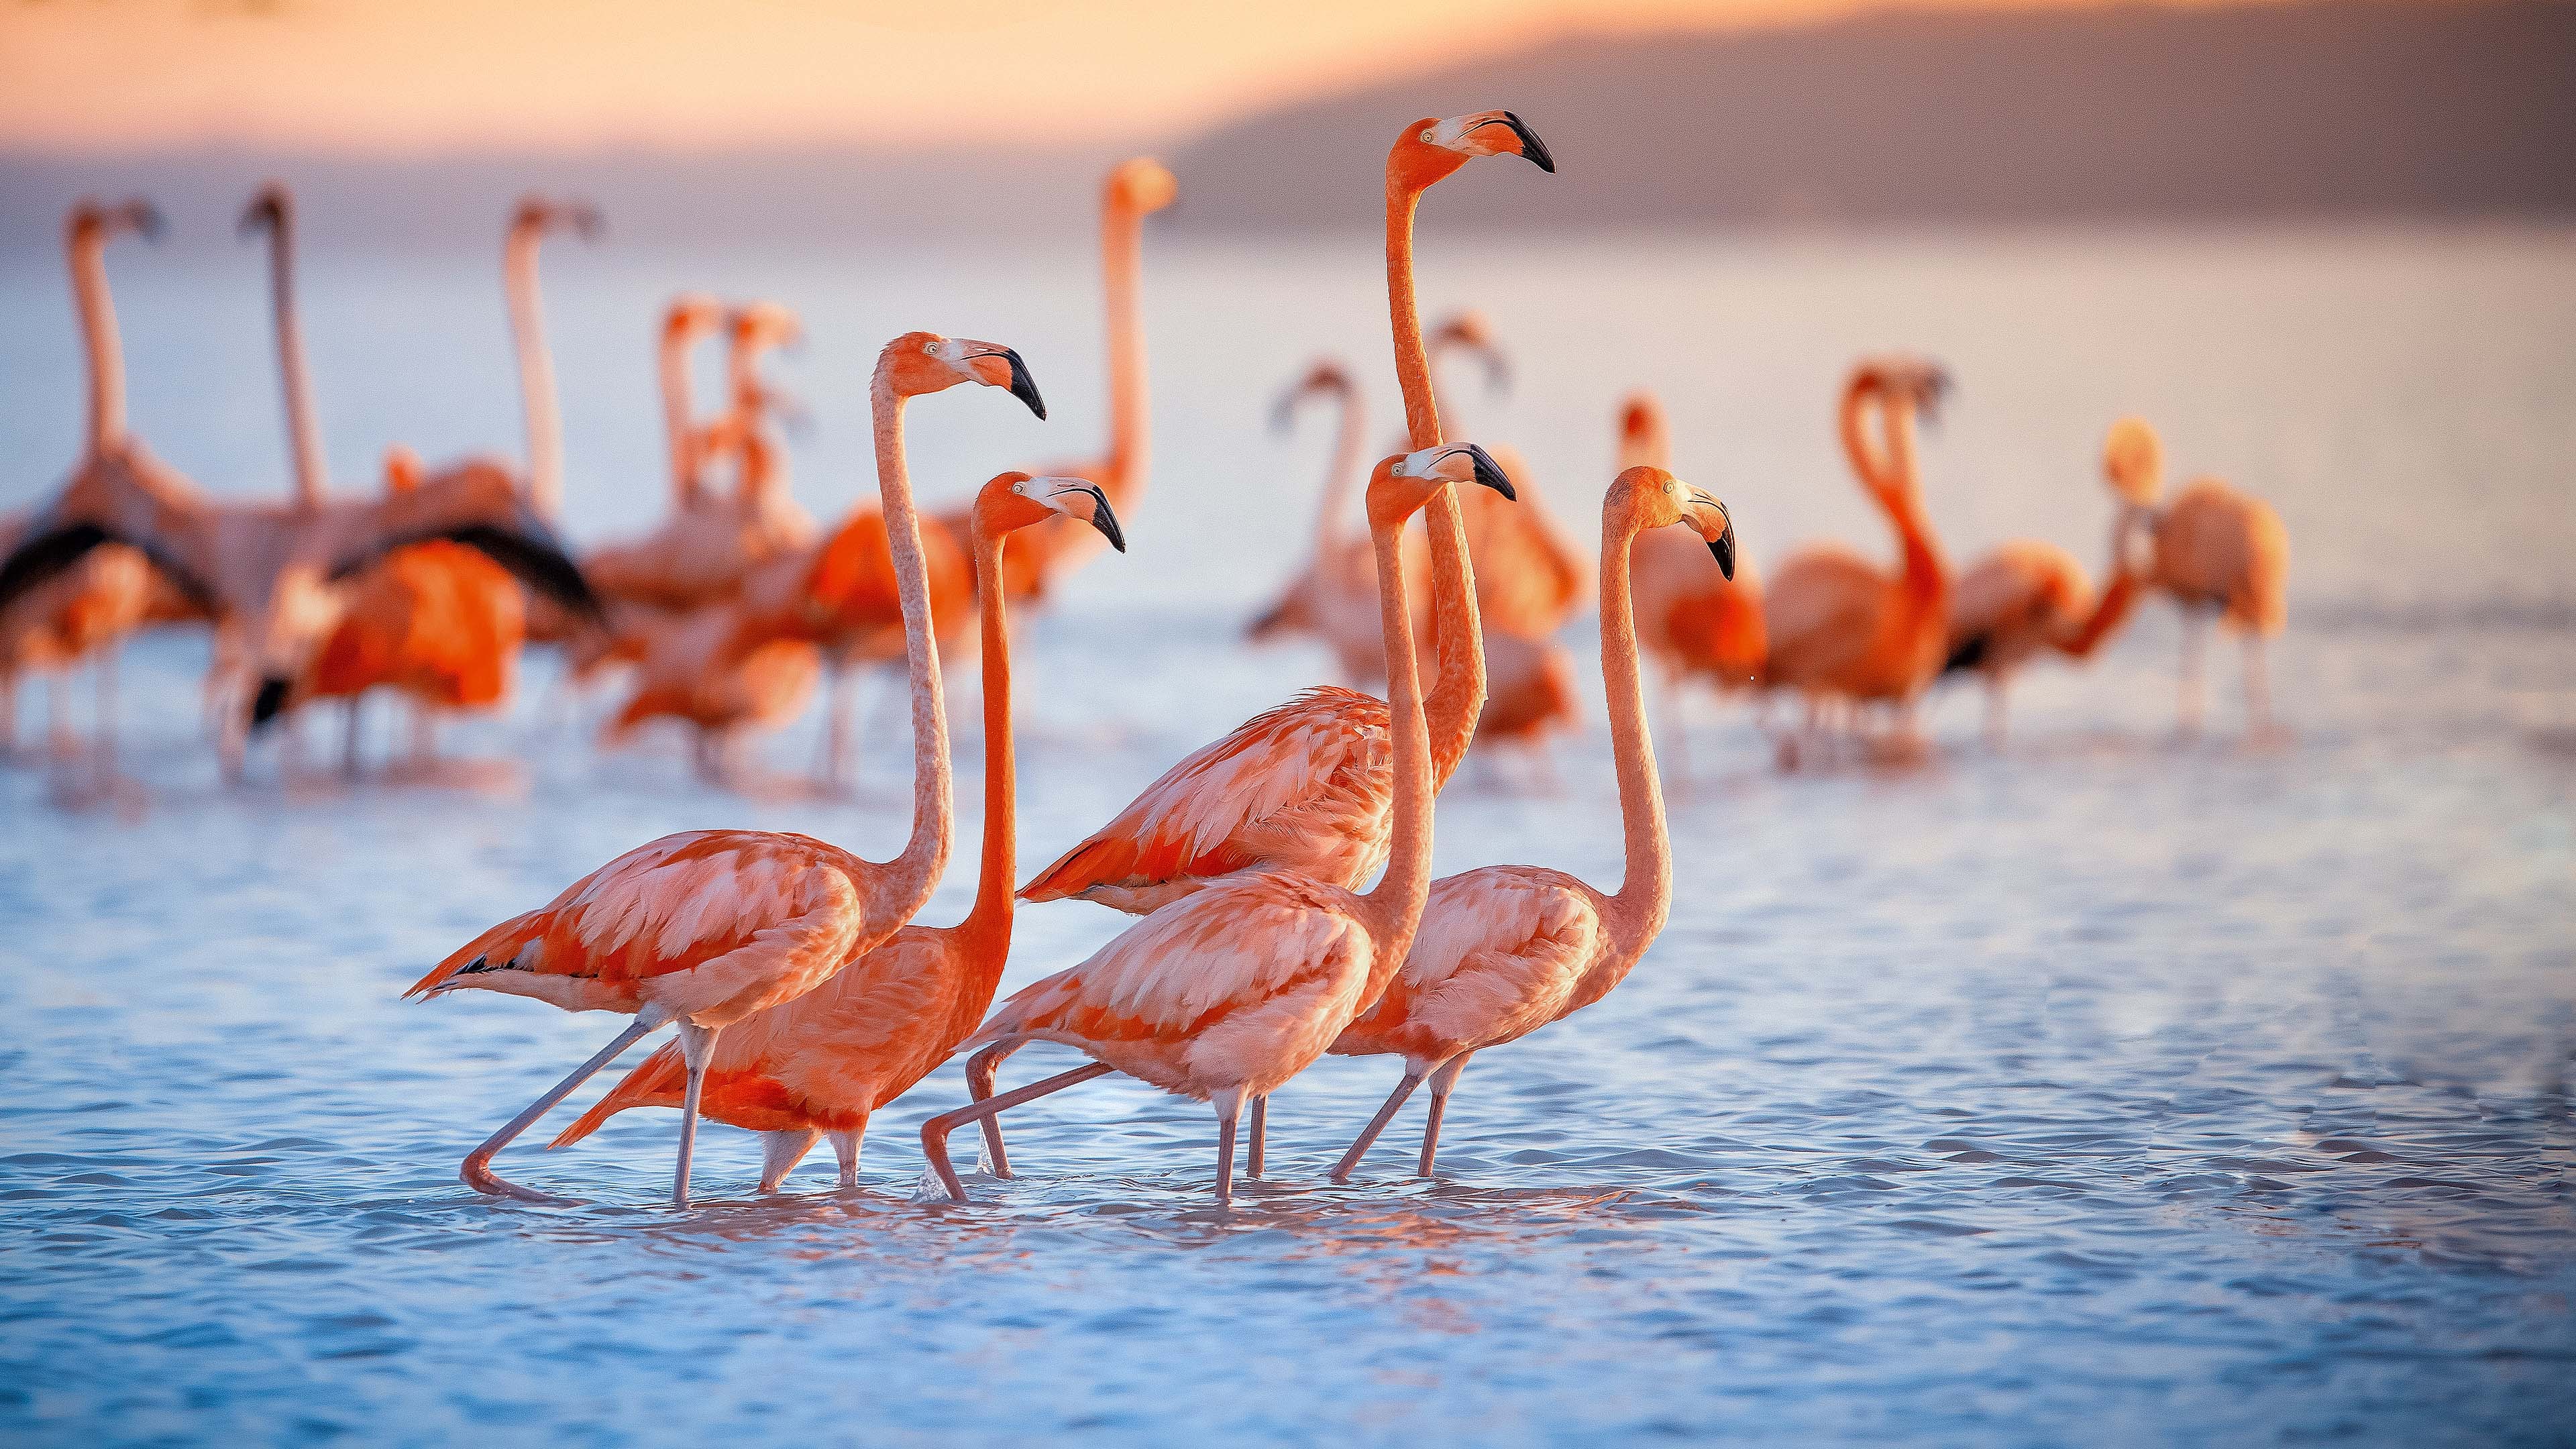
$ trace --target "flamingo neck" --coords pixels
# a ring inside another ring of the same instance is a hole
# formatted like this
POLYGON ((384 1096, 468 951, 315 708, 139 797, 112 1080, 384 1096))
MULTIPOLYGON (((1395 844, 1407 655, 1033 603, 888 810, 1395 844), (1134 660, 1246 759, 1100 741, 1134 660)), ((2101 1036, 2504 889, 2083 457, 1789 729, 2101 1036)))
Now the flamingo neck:
POLYGON ((783 461, 780 447, 766 430, 763 417, 764 399, 759 373, 759 348, 738 344, 728 355, 729 421, 737 437, 740 449, 736 485, 736 504, 745 512, 756 512, 771 499, 777 489, 783 461))
POLYGON ((911 690, 915 777, 912 832, 899 857, 888 863, 882 888, 892 918, 908 919, 924 905, 947 865, 951 831, 952 781, 940 664, 932 634, 926 568, 903 444, 902 417, 907 397, 896 391, 882 364, 870 390, 879 487, 904 629, 908 686, 911 690))
POLYGON ((1330 468, 1326 479, 1315 537, 1315 557, 1320 561, 1336 557, 1351 534, 1347 519, 1349 497, 1355 480, 1365 474, 1366 408, 1357 386, 1344 382, 1339 391, 1340 415, 1330 468))
POLYGON ((535 227, 513 228, 505 244, 505 286, 522 392, 528 447, 527 465, 530 501, 537 515, 552 521, 561 515, 563 481, 562 434, 555 378, 544 331, 538 265, 542 230, 535 227))
POLYGON ((120 339, 104 262, 106 230, 95 227, 70 233, 67 252, 87 361, 87 449, 93 456, 123 442, 127 432, 125 378, 120 339))
POLYGON ((1889 484, 1889 470, 1868 439, 1863 414, 1876 393, 1874 387, 1856 383, 1845 390, 1838 414, 1838 434, 1848 459, 1864 487, 1875 495, 1883 494, 1889 484))
POLYGON ((1143 488, 1150 459, 1149 397, 1141 318, 1141 213, 1131 206, 1114 201, 1104 206, 1102 240, 1111 410, 1110 456, 1106 477, 1100 480, 1114 510, 1122 510, 1143 488))
POLYGON ((1674 881, 1664 804, 1645 708, 1632 603, 1631 552, 1639 529, 1630 510, 1605 511, 1600 570, 1603 679, 1623 828, 1625 864, 1615 923, 1622 940, 1642 945, 1660 930, 1669 912, 1674 881))
POLYGON ((658 372, 672 472, 673 501, 676 508, 686 510, 701 502, 704 492, 701 445, 693 417, 688 359, 693 338, 682 329, 666 329, 658 350, 658 372))
POLYGON ((1408 953, 1427 899, 1431 867, 1431 833, 1435 786, 1431 773, 1430 750, 1401 554, 1401 518, 1391 526, 1372 521, 1371 532, 1380 592, 1382 629, 1389 680, 1390 720, 1393 738, 1393 820, 1390 858, 1380 883, 1364 896, 1374 948, 1363 1000, 1374 1003, 1408 953))
POLYGON ((293 469, 294 501, 298 510, 309 512, 321 506, 327 489, 326 464, 302 333, 295 306, 293 278, 292 209, 279 208, 271 232, 272 293, 276 335, 293 469))
POLYGON ((1877 494, 1897 533, 1901 552, 1901 576, 1906 595, 1921 609, 1937 609, 1947 602, 1948 572, 1921 500, 1911 403, 1898 400, 1881 399, 1882 421, 1886 444, 1887 476, 1877 494))
POLYGON ((991 976, 997 982, 1013 923, 1016 834, 1014 750, 1008 628, 1001 571, 1003 539, 990 534, 979 522, 971 534, 980 623, 982 704, 984 740, 984 814, 982 851, 976 896, 958 930, 996 948, 970 954, 979 968, 989 964, 991 976))
POLYGON ((2062 653, 2077 660, 2088 658, 2123 626, 2141 591, 2141 581, 2129 565, 2123 548, 2130 519, 2125 509, 2113 526, 2109 580, 2086 619, 2052 643, 2062 653))
MULTIPOLYGON (((1436 779, 1444 784, 1465 755, 1487 697, 1487 670, 1462 514, 1452 486, 1441 487, 1424 510, 1433 566, 1432 626, 1439 667, 1427 707, 1436 744, 1436 779)), ((1444 442, 1418 308, 1415 281, 1414 224, 1422 190, 1391 173, 1386 190, 1386 253, 1388 298, 1396 368, 1404 402, 1409 445, 1416 451, 1444 442)), ((1395 665, 1388 665, 1391 684, 1395 665)))

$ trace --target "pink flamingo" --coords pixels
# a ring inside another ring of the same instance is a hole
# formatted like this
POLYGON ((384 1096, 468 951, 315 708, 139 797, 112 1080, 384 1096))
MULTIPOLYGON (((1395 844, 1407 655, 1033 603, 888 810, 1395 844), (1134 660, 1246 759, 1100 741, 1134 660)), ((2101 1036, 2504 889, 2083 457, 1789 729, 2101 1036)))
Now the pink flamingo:
POLYGON ((2202 720, 2204 628, 2211 615, 2243 639, 2245 693, 2252 732, 2259 738, 2273 733, 2263 641, 2281 631, 2286 621, 2287 537, 2279 516, 2267 503, 2212 476, 2193 480, 2169 504, 2161 503, 2164 480, 2161 444, 2153 429, 2141 419, 2125 418, 2114 424, 2106 450, 2106 469, 2113 488, 2128 507, 2123 519, 2144 530, 2149 553, 2140 586, 2168 594, 2182 611, 2184 643, 2178 707, 2183 732, 2196 733, 2202 720))
MULTIPOLYGON (((1686 778, 1686 732, 1681 710, 1685 684, 1703 679, 1723 695, 1757 686, 1767 650, 1761 582, 1750 559, 1740 559, 1731 577, 1710 573, 1686 532, 1652 529, 1635 539, 1630 556, 1636 635, 1643 655, 1660 669, 1675 778, 1686 778)), ((1663 407, 1653 393, 1641 390, 1631 393, 1621 408, 1618 459, 1621 470, 1638 465, 1671 468, 1669 427, 1663 407)))
MULTIPOLYGON (((1347 684, 1364 688, 1386 678, 1372 550, 1363 530, 1352 529, 1346 518, 1352 483, 1365 479, 1365 403, 1347 370, 1338 361, 1321 359, 1277 401, 1273 425, 1283 431, 1291 425, 1296 407, 1309 397, 1331 397, 1339 403, 1340 421, 1319 507, 1312 554, 1292 577, 1278 599, 1251 622, 1246 636, 1256 643, 1304 633, 1318 637, 1333 653, 1347 684)), ((1416 633, 1418 640, 1429 633, 1430 563, 1422 535, 1408 530, 1403 540, 1409 597, 1417 600, 1416 633)))
MULTIPOLYGON (((766 1135, 761 1192, 773 1191, 816 1142, 829 1136, 839 1156, 841 1186, 854 1186, 860 1145, 870 1116, 945 1061, 991 1006, 1012 936, 1015 811, 1008 630, 1001 564, 1006 536, 1065 515, 1098 529, 1122 553, 1124 540, 1102 489, 1084 479, 996 476, 979 492, 972 515, 981 640, 986 802, 977 893, 964 919, 953 927, 908 926, 807 994, 738 1022, 710 1051, 700 1109, 705 1116, 766 1135)), ((678 1106, 685 1092, 685 1057, 667 1043, 554 1141, 554 1148, 578 1141, 619 1111, 642 1106, 678 1106)))
MULTIPOLYGON (((1030 879, 1020 894, 1029 902, 1078 897, 1139 914, 1159 908, 1222 875, 1256 865, 1282 869, 1349 888, 1368 877, 1391 848, 1390 718, 1385 703, 1355 690, 1326 687, 1310 691, 1181 760, 1110 823, 1030 879)), ((1489 111, 1411 124, 1391 148, 1386 165, 1386 252, 1390 321, 1409 434, 1417 450, 1440 445, 1441 428, 1416 300, 1413 221, 1423 193, 1476 157, 1517 154, 1552 173, 1553 161, 1537 136, 1509 111, 1489 111)), ((1433 617, 1441 669, 1428 699, 1435 780, 1445 784, 1473 738, 1486 695, 1485 661, 1460 507, 1445 491, 1432 498, 1426 517, 1434 575, 1433 617)))
POLYGON ((947 1156, 947 1135, 970 1122, 986 1122, 997 1171, 1008 1171, 993 1118, 1009 1108, 1115 1070, 1214 1107, 1218 1124, 1216 1199, 1230 1202, 1239 1111, 1310 1065, 1357 1013, 1375 1000, 1409 949, 1429 881, 1433 798, 1428 737, 1397 540, 1407 519, 1445 485, 1474 481, 1509 495, 1510 485, 1482 449, 1458 444, 1387 459, 1375 470, 1366 499, 1378 564, 1395 733, 1395 842, 1385 877, 1368 893, 1284 871, 1247 872, 1220 880, 1140 921, 1087 960, 1016 992, 962 1048, 976 1052, 966 1071, 977 1102, 931 1119, 921 1129, 926 1157, 954 1200, 965 1201, 964 1187, 947 1156), (1002 1058, 1039 1039, 1075 1046, 1093 1062, 1000 1095, 985 1096, 1002 1058))
POLYGON ((1376 1004, 1352 1022, 1328 1049, 1335 1055, 1402 1055, 1406 1066, 1397 1087, 1333 1171, 1335 1181, 1345 1180, 1411 1093, 1428 1077, 1432 1094, 1419 1164, 1420 1175, 1430 1176, 1447 1098, 1473 1053, 1515 1040, 1600 999, 1627 975, 1667 920, 1673 885, 1670 846, 1644 706, 1630 588, 1631 544, 1649 530, 1684 524, 1705 541, 1721 573, 1732 573, 1736 538, 1724 504, 1659 468, 1640 465, 1621 472, 1604 499, 1601 554, 1602 658, 1626 848, 1626 871, 1619 891, 1607 894, 1564 872, 1537 867, 1495 865, 1434 881, 1411 952, 1376 1004))
POLYGON ((950 844, 951 780, 940 666, 930 634, 917 522, 903 450, 902 414, 908 400, 967 382, 1006 388, 1037 410, 1037 392, 1017 354, 1001 346, 916 332, 893 339, 881 352, 870 389, 879 481, 904 591, 916 769, 911 835, 899 856, 880 864, 804 835, 744 830, 694 831, 667 836, 621 856, 569 887, 547 906, 500 923, 453 953, 412 987, 409 996, 476 988, 532 997, 569 1010, 612 1010, 636 1018, 608 1046, 487 1139, 461 1165, 462 1179, 484 1193, 551 1201, 499 1178, 488 1165, 495 1154, 628 1045, 666 1022, 676 1023, 688 1075, 672 1201, 685 1206, 699 1103, 710 1050, 724 1028, 811 990, 890 937, 922 908, 945 868, 950 844))

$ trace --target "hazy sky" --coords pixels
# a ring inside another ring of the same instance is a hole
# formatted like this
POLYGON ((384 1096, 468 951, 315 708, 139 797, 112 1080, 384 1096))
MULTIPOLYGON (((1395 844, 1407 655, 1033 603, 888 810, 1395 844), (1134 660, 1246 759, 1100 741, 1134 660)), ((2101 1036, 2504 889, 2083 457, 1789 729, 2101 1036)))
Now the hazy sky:
MULTIPOLYGON (((0 0, 0 147, 54 151, 116 151, 215 141, 352 151, 551 148, 626 143, 682 148, 807 141, 892 143, 1153 140, 1269 102, 1521 46, 1561 29, 1777 24, 1884 5, 1886 0, 1308 0, 1252 4, 1218 0, 438 0, 0 0)), ((2001 0, 2001 4, 2086 4, 2096 0, 2001 0)))

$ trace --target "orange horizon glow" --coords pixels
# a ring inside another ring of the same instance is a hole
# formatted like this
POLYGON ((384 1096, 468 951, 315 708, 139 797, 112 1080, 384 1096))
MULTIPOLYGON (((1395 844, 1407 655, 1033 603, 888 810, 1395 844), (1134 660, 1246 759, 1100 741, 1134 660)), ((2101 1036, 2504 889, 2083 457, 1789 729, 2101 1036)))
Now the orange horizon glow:
POLYGON ((640 148, 680 152, 809 144, 871 144, 900 149, 1166 141, 1269 105, 1521 49, 1555 34, 1758 28, 1811 22, 1877 9, 2089 8, 2110 0, 1315 0, 1258 10, 1191 0, 976 0, 970 8, 901 0, 733 0, 446 0, 417 6, 350 0, 45 0, 0 9, 0 149, 91 155, 223 145, 361 154, 640 148))

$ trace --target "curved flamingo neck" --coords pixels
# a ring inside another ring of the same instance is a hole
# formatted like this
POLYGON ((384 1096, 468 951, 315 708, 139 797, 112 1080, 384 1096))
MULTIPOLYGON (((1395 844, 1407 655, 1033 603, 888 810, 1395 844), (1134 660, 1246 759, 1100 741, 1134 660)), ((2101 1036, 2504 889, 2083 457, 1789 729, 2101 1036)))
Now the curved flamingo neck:
POLYGON ((870 390, 879 487, 904 629, 908 686, 911 690, 915 777, 912 832, 900 855, 887 864, 881 890, 892 906, 887 913, 903 920, 918 912, 946 868, 951 834, 952 780, 940 666, 931 629, 928 586, 917 513, 909 484, 902 422, 907 396, 897 391, 882 362, 870 390))
POLYGON ((2141 580, 2129 566, 2123 547, 2130 519, 2125 511, 2113 526, 2109 580, 2086 619, 2067 633, 2051 641, 2060 652, 2074 659, 2087 659, 2125 623, 2141 592, 2141 580))
POLYGON ((1632 603, 1631 553, 1639 528, 1632 509, 1605 510, 1600 571, 1603 678, 1623 827, 1625 866, 1612 925, 1622 943, 1648 941, 1660 930, 1669 912, 1673 881, 1665 808, 1645 708, 1632 603))
POLYGON ((990 533, 979 518, 973 526, 971 538, 980 621, 982 707, 984 739, 984 814, 982 850, 976 895, 958 930, 998 949, 974 953, 978 967, 988 963, 997 981, 1013 923, 1016 836, 1014 751, 1008 626, 1001 569, 1003 539, 990 533))
POLYGON ((738 507, 756 512, 776 495, 785 466, 782 449, 765 429, 763 411, 767 400, 758 369, 763 346, 747 342, 734 345, 728 356, 729 423, 738 435, 741 452, 736 486, 738 507))
POLYGON ((299 510, 312 511, 320 506, 327 490, 327 470, 305 348, 296 309, 293 280, 293 209, 285 205, 276 209, 271 230, 271 268, 275 328, 293 468, 294 500, 299 510))
POLYGON ((1150 461, 1149 400, 1141 316, 1141 234, 1144 215, 1134 207, 1114 199, 1104 204, 1102 239, 1111 414, 1110 452, 1106 477, 1100 481, 1114 510, 1122 510, 1143 489, 1150 461))
MULTIPOLYGON (((1439 670, 1428 704, 1437 779, 1444 784, 1463 759, 1487 698, 1487 668, 1462 515, 1453 487, 1442 486, 1424 510, 1433 568, 1432 626, 1439 670)), ((1414 450, 1436 447, 1444 441, 1418 307, 1415 280, 1414 222, 1423 189, 1390 169, 1386 193, 1386 252, 1387 284, 1395 363, 1404 402, 1409 443, 1414 450)))
POLYGON ((1315 537, 1315 556, 1319 561, 1336 557, 1352 533, 1347 521, 1349 498, 1355 480, 1365 472, 1366 407, 1357 387, 1346 380, 1339 388, 1340 413, 1330 469, 1325 482, 1315 537))
POLYGON ((1889 470, 1868 439, 1863 414, 1869 402, 1878 395, 1874 386, 1857 382, 1845 389, 1838 415, 1838 434, 1846 455, 1863 486, 1874 495, 1880 495, 1888 486, 1889 470))
POLYGON ((84 344, 87 367, 87 449, 93 456, 123 442, 127 433, 125 377, 120 338, 103 258, 108 234, 104 227, 72 228, 67 237, 68 260, 84 344))
POLYGON ((1389 860, 1380 883, 1363 897, 1374 948, 1363 1001, 1375 1002, 1408 952, 1426 902, 1430 882, 1432 813, 1435 795, 1428 734, 1401 554, 1401 519, 1391 526, 1372 520, 1371 531, 1380 593, 1382 630, 1389 678, 1390 721, 1393 740, 1393 822, 1389 860))
POLYGON ((1882 397, 1881 406, 1888 472, 1884 486, 1875 490, 1897 533, 1900 545, 1902 582, 1909 598, 1928 608, 1947 601, 1948 572, 1921 501, 1911 402, 1882 397))
POLYGON ((538 264, 542 227, 514 226, 505 243, 505 287, 522 391, 527 438, 528 483, 531 505, 540 516, 550 520, 560 517, 563 485, 562 431, 554 372, 544 330, 538 264))
POLYGON ((693 415, 688 359, 696 336, 682 328, 665 328, 658 350, 658 372, 672 472, 673 503, 684 511, 703 499, 702 448, 693 415))

